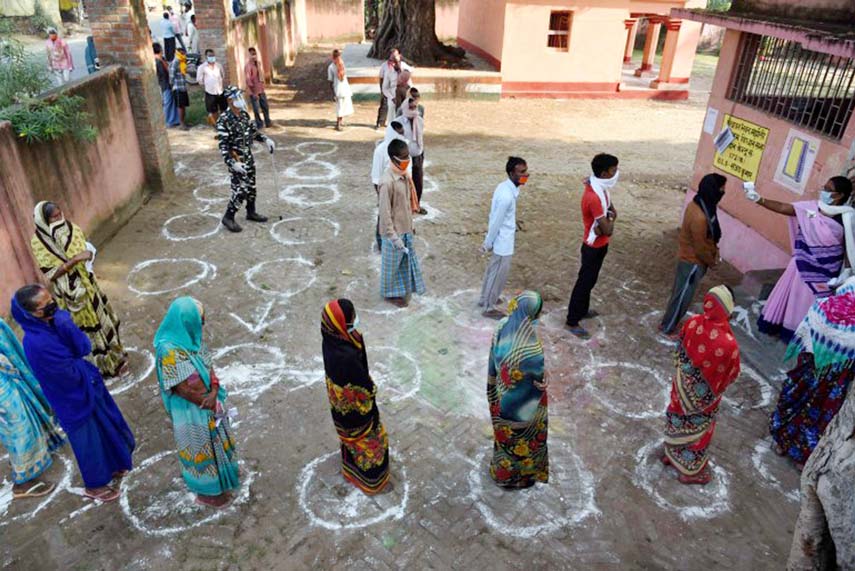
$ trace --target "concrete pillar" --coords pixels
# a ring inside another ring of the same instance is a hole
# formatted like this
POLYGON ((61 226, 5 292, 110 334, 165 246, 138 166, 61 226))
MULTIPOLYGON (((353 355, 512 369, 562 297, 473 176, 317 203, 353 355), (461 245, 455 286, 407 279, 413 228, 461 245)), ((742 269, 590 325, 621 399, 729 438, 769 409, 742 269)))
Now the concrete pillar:
POLYGON ((200 51, 204 54, 204 50, 213 49, 218 62, 223 66, 226 79, 226 83, 234 84, 238 82, 237 66, 234 55, 233 44, 230 40, 230 26, 231 10, 229 0, 206 0, 202 2, 194 2, 196 21, 199 37, 200 51))
POLYGON ((661 27, 662 20, 658 17, 650 17, 648 20, 648 26, 645 41, 644 49, 641 66, 635 72, 636 77, 640 77, 646 72, 652 71, 657 46, 661 27))
POLYGON ((627 37, 623 62, 626 64, 631 62, 638 28, 638 20, 633 18, 627 19, 624 21, 627 32, 627 37))
POLYGON ((151 191, 160 191, 174 187, 174 169, 166 131, 161 92, 157 80, 144 0, 89 0, 86 5, 95 45, 102 65, 119 64, 127 71, 129 92, 136 130, 142 152, 146 176, 146 184, 151 191))
POLYGON ((678 38, 682 22, 679 20, 668 19, 665 23, 666 31, 663 53, 658 76, 651 84, 651 87, 656 87, 660 84, 665 83, 669 83, 672 73, 672 69, 677 49, 678 38))
POLYGON ((666 25, 667 30, 662 63, 659 76, 651 83, 651 87, 658 87, 661 83, 678 84, 688 84, 690 79, 697 48, 700 38, 703 24, 691 21, 670 20, 666 25))

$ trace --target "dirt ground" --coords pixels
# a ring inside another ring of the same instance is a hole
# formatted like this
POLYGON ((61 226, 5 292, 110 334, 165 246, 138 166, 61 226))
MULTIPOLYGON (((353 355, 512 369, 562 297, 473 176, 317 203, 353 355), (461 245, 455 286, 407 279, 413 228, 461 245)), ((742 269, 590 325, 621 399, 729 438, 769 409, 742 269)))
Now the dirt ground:
MULTIPOLYGON (((332 131, 333 103, 311 100, 310 90, 294 82, 270 91, 276 126, 268 131, 280 147, 273 160, 258 151, 259 205, 273 220, 264 225, 246 223, 240 236, 217 228, 229 187, 210 129, 169 134, 180 186, 156 196, 99 252, 95 270, 123 321, 122 336, 132 355, 135 377, 111 387, 137 438, 136 468, 124 482, 121 502, 98 506, 81 497, 81 482, 68 448, 47 475, 62 486, 41 503, 10 502, 10 483, 0 486, 0 563, 8 569, 599 569, 783 569, 798 508, 797 471, 768 450, 767 418, 780 386, 782 346, 762 340, 752 325, 760 304, 742 297, 737 334, 752 356, 724 402, 712 448, 715 480, 705 488, 683 486, 655 460, 672 363, 671 348, 656 337, 655 326, 668 295, 675 265, 676 230, 704 113, 703 96, 685 102, 504 100, 500 102, 426 101, 427 216, 418 219, 416 249, 422 261, 428 292, 403 311, 379 299, 379 256, 371 251, 376 207, 369 176, 377 107, 361 103, 345 133, 332 131), (494 323, 481 318, 475 305, 486 260, 476 253, 485 231, 491 194, 511 153, 527 158, 532 177, 519 199, 518 218, 523 222, 506 294, 525 288, 542 291, 546 302, 540 329, 553 381, 550 387, 550 483, 529 490, 505 493, 492 485, 486 472, 492 440, 485 394, 487 352, 494 323), (239 417, 236 427, 244 484, 233 506, 220 513, 197 507, 181 481, 170 428, 158 395, 151 354, 152 336, 171 299, 189 293, 207 306, 206 336, 239 417), (383 420, 390 435, 395 490, 371 500, 344 483, 337 470, 337 440, 327 407, 320 356, 319 314, 325 301, 348 296, 359 310, 383 420), (619 156, 622 179, 613 196, 621 215, 593 303, 604 316, 592 323, 594 339, 583 343, 560 329, 578 263, 582 230, 578 203, 591 156, 603 150, 619 156)), ((724 266, 708 274, 703 286, 740 283, 741 275, 724 266)), ((294 79, 322 71, 320 55, 301 55, 294 79)))

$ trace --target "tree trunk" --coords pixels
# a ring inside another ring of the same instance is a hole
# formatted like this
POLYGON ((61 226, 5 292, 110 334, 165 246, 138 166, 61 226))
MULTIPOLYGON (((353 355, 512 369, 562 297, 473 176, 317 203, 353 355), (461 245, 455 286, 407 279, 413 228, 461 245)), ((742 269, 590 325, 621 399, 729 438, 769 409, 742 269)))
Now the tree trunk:
POLYGON ((419 65, 430 65, 443 64, 460 65, 465 54, 464 50, 440 43, 435 32, 435 0, 383 0, 383 12, 381 21, 368 57, 385 60, 393 48, 399 49, 404 59, 419 65))

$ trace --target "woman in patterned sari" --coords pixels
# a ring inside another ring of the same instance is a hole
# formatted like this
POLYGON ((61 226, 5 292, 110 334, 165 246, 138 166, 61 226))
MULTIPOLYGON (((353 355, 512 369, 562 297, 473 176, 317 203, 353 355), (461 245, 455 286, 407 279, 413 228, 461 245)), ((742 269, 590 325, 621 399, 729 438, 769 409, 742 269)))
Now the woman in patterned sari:
POLYGON ((65 439, 56 422, 49 404, 45 398, 41 388, 31 371, 20 343, 6 323, 0 318, 0 442, 7 451, 12 468, 13 495, 14 499, 40 497, 46 495, 55 489, 55 484, 44 481, 39 478, 52 464, 51 453, 64 444, 65 439))
POLYGON ((362 335, 357 330, 358 320, 352 303, 345 298, 327 303, 323 311, 321 325, 323 358, 326 375, 326 387, 332 416, 341 445, 342 475, 347 480, 366 494, 373 495, 391 490, 389 467, 388 437, 380 418, 375 398, 376 387, 369 374, 367 356, 362 335))
POLYGON ((734 305, 733 294, 727 286, 721 285, 710 290, 704 298, 703 313, 687 321, 680 333, 680 342, 675 353, 676 373, 672 384, 670 405, 667 407, 663 463, 679 471, 679 481, 684 484, 707 484, 711 479, 708 463, 708 448, 714 433, 718 409, 725 390, 737 377, 740 371, 740 351, 729 322, 734 305))
POLYGON ((204 310, 201 303, 190 297, 179 297, 171 304, 155 336, 157 376, 164 405, 171 419, 183 478, 189 489, 196 494, 198 504, 218 508, 225 507, 231 499, 230 492, 239 488, 239 471, 234 440, 228 417, 225 413, 226 392, 221 386, 212 366, 211 354, 203 340, 204 310))
POLYGON ((490 352, 488 367, 487 395, 494 433, 493 457, 490 466, 490 475, 499 486, 506 488, 526 488, 538 482, 547 483, 549 474, 547 443, 548 422, 547 403, 547 385, 543 348, 536 331, 536 325, 542 309, 542 298, 537 292, 525 291, 509 302, 509 315, 500 322, 494 335, 490 352))
POLYGON ((34 211, 36 232, 31 241, 31 246, 36 262, 49 281, 51 293, 61 309, 69 311, 74 322, 90 339, 95 363, 104 378, 115 377, 129 373, 127 356, 119 337, 119 320, 86 263, 94 256, 87 248, 86 237, 78 226, 65 219, 61 210, 55 203, 42 201, 37 204, 34 211))
POLYGON ((773 448, 778 454, 789 456, 801 470, 828 426, 842 406, 855 373, 855 278, 851 278, 832 296, 815 302, 808 314, 799 326, 787 351, 786 360, 797 357, 796 367, 789 371, 779 397, 777 406, 770 419, 770 431, 775 441, 773 448))

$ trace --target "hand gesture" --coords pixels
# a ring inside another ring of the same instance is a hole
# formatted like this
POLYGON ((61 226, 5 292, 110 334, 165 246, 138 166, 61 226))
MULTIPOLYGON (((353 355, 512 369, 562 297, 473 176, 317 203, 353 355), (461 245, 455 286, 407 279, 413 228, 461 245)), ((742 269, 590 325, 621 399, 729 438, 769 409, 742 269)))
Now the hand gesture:
POLYGON ((231 165, 231 170, 237 173, 242 175, 247 173, 246 165, 242 162, 238 161, 236 161, 231 165))

